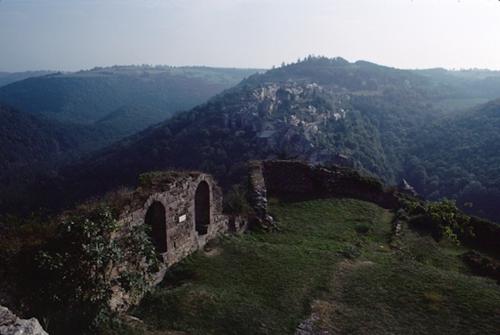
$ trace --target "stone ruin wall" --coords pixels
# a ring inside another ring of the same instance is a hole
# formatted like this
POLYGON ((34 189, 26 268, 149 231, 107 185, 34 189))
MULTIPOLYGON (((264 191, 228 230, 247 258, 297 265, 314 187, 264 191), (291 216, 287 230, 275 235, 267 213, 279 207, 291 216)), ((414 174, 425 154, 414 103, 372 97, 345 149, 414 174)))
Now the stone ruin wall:
POLYGON ((268 160, 266 161, 253 161, 249 163, 249 200, 256 213, 255 224, 264 228, 273 228, 274 224, 267 207, 268 197, 277 197, 290 201, 335 197, 348 197, 373 202, 385 208, 393 209, 399 206, 399 201, 393 192, 384 190, 383 185, 375 179, 361 175, 353 169, 335 166, 327 167, 312 165, 302 161, 284 160, 268 160))
MULTIPOLYGON (((153 227, 152 238, 158 253, 163 262, 160 270, 151 281, 151 285, 158 284, 163 278, 168 268, 196 251, 201 249, 210 241, 225 233, 241 233, 247 228, 247 219, 243 217, 226 215, 222 213, 223 201, 223 193, 211 175, 197 172, 174 172, 164 180, 159 179, 158 184, 136 190, 131 196, 119 217, 118 222, 121 227, 121 234, 127 234, 133 226, 149 224, 148 213, 154 206, 161 213, 154 220, 158 226, 160 220, 164 230, 159 229, 155 232, 153 227), (208 205, 208 224, 201 229, 197 229, 196 206, 208 205), (204 194, 206 202, 201 204, 196 199, 201 187, 208 187, 208 192, 204 194)), ((125 310, 132 304, 137 303, 122 288, 117 286, 114 290, 114 295, 110 303, 111 307, 116 310, 125 310)), ((117 278, 121 270, 117 266, 116 273, 117 278)), ((127 267, 123 263, 121 267, 127 267)))
POLYGON ((165 238, 167 251, 161 253, 165 264, 169 266, 178 262, 188 255, 201 248, 210 240, 215 238, 220 234, 228 231, 229 223, 229 217, 222 214, 222 192, 211 176, 204 174, 190 174, 180 177, 171 183, 161 192, 152 193, 144 203, 142 207, 131 212, 122 214, 119 221, 120 225, 129 226, 147 224, 146 220, 147 212, 155 202, 162 205, 165 211, 165 219, 166 231, 165 238), (195 228, 195 194, 198 187, 203 181, 209 185, 209 200, 210 220, 206 234, 199 234, 195 228))

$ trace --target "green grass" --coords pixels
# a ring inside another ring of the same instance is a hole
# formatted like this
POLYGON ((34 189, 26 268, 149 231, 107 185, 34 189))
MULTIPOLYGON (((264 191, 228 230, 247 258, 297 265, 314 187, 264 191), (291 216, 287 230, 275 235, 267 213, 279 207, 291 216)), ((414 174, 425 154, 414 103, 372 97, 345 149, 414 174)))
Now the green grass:
POLYGON ((385 261, 351 271, 340 278, 342 284, 332 300, 342 313, 329 314, 330 322, 349 334, 497 334, 500 329, 499 307, 500 303, 500 292, 497 285, 480 278, 442 270, 415 262, 402 261, 388 256, 385 261))
POLYGON ((149 331, 179 330, 192 334, 293 334, 299 324, 313 313, 321 316, 315 327, 332 333, 367 334, 475 334, 497 334, 500 299, 500 288, 492 281, 462 274, 463 266, 459 258, 460 248, 439 244, 406 229, 403 238, 403 250, 389 249, 391 213, 373 204, 349 199, 335 199, 290 203, 271 202, 272 213, 278 220, 281 231, 274 233, 252 233, 239 237, 225 237, 214 247, 217 252, 198 252, 170 270, 162 284, 145 298, 132 314, 144 320, 144 325, 136 329, 135 333, 154 334, 149 331))

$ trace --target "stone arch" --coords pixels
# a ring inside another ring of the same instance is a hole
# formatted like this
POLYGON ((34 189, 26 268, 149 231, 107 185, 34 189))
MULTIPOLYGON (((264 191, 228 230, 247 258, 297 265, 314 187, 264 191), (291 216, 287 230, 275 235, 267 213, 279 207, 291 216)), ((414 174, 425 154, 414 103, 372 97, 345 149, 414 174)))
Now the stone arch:
POLYGON ((162 253, 167 252, 167 234, 166 219, 165 208, 162 203, 158 201, 154 201, 149 207, 146 214, 145 219, 145 223, 151 227, 150 232, 150 237, 154 245, 157 252, 162 253))
POLYGON ((195 194, 195 229, 199 235, 205 235, 208 231, 208 227, 210 223, 210 188, 209 184, 205 181, 201 181, 198 185, 195 194))

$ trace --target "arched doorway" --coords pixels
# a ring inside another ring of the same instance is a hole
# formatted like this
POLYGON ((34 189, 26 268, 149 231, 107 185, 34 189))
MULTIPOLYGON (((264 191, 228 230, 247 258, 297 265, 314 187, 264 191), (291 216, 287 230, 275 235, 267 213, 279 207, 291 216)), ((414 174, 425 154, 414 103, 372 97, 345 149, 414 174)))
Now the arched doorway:
POLYGON ((167 241, 166 224, 165 207, 159 202, 155 200, 150 206, 146 214, 145 219, 145 223, 151 227, 150 236, 153 243, 157 252, 162 253, 167 252, 167 241))
POLYGON ((210 189, 208 183, 202 180, 199 184, 196 190, 195 197, 195 228, 199 235, 207 234, 210 221, 210 189))

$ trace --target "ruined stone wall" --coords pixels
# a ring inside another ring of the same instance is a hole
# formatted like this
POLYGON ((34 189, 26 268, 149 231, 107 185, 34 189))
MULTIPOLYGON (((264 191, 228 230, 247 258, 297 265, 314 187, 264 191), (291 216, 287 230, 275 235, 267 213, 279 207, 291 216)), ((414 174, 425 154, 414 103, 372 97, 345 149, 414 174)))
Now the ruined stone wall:
POLYGON ((310 166, 303 162, 295 161, 263 161, 262 166, 264 179, 266 183, 267 190, 270 196, 275 196, 297 198, 309 198, 317 196, 319 189, 316 179, 314 177, 313 170, 310 166))
POLYGON ((249 200, 256 213, 256 224, 265 226, 269 218, 267 210, 267 197, 278 197, 285 200, 301 200, 334 197, 348 197, 373 202, 385 208, 395 208, 399 206, 399 200, 393 192, 385 191, 381 183, 375 179, 363 176, 351 168, 313 166, 301 161, 270 160, 268 161, 256 161, 250 162, 249 171, 249 200))
POLYGON ((227 231, 229 218, 222 214, 222 192, 210 175, 199 173, 178 174, 175 179, 163 185, 161 190, 150 193, 148 198, 144 202, 142 207, 121 213, 119 221, 122 226, 129 226, 146 224, 145 220, 148 209, 155 202, 159 202, 165 209, 166 240, 167 250, 162 255, 165 263, 169 266, 179 261, 196 250, 203 247, 208 241, 214 238, 219 234, 227 231), (206 182, 209 187, 210 223, 206 234, 199 234, 195 229, 195 195, 197 188, 202 182, 206 182))
POLYGON ((500 226, 499 224, 475 217, 472 217, 469 224, 473 231, 472 235, 465 234, 467 235, 464 238, 464 242, 471 246, 480 250, 485 251, 493 255, 500 256, 500 226))
MULTIPOLYGON (((159 230, 162 236, 157 237, 166 241, 166 250, 157 251, 163 262, 159 272, 151 280, 151 286, 161 281, 168 267, 180 261, 187 256, 204 247, 209 241, 226 232, 238 233, 246 229, 246 218, 224 215, 222 209, 223 196, 221 191, 212 176, 197 172, 165 172, 151 175, 148 180, 144 183, 133 193, 126 200, 118 220, 121 229, 116 238, 131 231, 133 226, 148 224, 147 219, 148 212, 154 203, 157 208, 159 203, 165 209, 161 224, 165 226, 165 231, 159 230), (196 200, 197 189, 204 183, 208 188, 207 201, 209 222, 205 230, 196 230, 196 206, 201 206, 196 200)), ((114 310, 125 310, 132 304, 137 303, 118 285, 114 290, 114 295, 110 304, 114 310)), ((118 277, 121 270, 117 266, 116 277, 118 277)), ((126 264, 122 264, 122 269, 125 270, 126 264)))
POLYGON ((391 192, 385 191, 382 184, 376 179, 362 175, 353 169, 335 166, 328 167, 312 165, 299 161, 290 161, 273 160, 262 162, 263 174, 269 196, 278 196, 282 198, 301 199, 329 197, 348 197, 373 202, 385 208, 396 208, 399 204, 398 198, 391 192))
POLYGON ((248 200, 255 214, 251 221, 255 225, 259 226, 259 227, 268 229, 273 228, 273 221, 271 217, 268 213, 268 203, 266 182, 264 176, 263 161, 251 161, 249 164, 249 189, 248 200))

